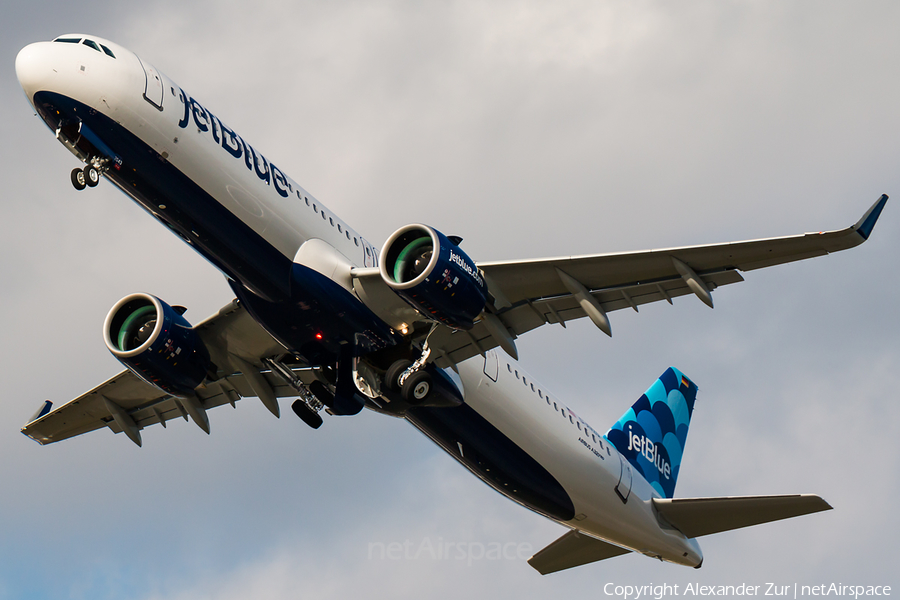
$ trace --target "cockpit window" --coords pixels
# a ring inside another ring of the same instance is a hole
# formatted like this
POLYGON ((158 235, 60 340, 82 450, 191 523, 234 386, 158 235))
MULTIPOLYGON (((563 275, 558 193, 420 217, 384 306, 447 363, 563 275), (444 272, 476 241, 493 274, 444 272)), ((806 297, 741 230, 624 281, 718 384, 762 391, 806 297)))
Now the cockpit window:
POLYGON ((89 39, 77 38, 61 37, 53 40, 53 42, 70 43, 78 44, 81 43, 100 52, 104 53, 115 60, 116 57, 112 50, 106 46, 89 39))

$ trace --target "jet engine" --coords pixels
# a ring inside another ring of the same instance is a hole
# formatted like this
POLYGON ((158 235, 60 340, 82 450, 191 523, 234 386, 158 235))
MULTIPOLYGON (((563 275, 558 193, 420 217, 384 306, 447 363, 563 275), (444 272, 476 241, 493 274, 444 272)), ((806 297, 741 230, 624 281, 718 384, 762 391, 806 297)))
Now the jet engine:
POLYGON ((399 229, 388 238, 382 252, 381 275, 386 284, 424 316, 455 329, 471 329, 474 321, 484 308, 487 300, 487 290, 483 277, 472 260, 450 239, 435 229, 421 224, 412 224, 399 229))
POLYGON ((189 396, 206 377, 212 366, 208 350, 196 332, 177 310, 156 297, 145 293, 136 293, 126 297, 115 304, 105 319, 103 335, 106 345, 114 356, 141 379, 167 393, 178 396, 189 396))

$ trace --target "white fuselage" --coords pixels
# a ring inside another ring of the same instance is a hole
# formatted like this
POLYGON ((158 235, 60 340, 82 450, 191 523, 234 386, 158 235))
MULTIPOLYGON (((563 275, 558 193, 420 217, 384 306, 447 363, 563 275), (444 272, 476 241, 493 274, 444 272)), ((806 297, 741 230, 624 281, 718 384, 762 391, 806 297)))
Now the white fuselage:
MULTIPOLYGON (((41 42, 24 48, 17 59, 17 73, 30 102, 41 112, 35 98, 66 98, 76 102, 79 110, 100 113, 147 145, 161 162, 171 166, 210 197, 237 222, 245 226, 287 261, 307 265, 354 293, 344 267, 377 267, 376 249, 202 105, 171 80, 125 48, 97 37, 73 35, 68 38, 87 38, 108 48, 115 57, 80 42, 41 42), (309 251, 310 260, 305 260, 304 244, 309 251)), ((574 507, 574 517, 566 520, 555 518, 563 525, 663 560, 696 567, 702 559, 698 543, 659 523, 651 499, 660 495, 622 459, 616 448, 529 377, 517 363, 492 350, 458 365, 466 405, 552 475, 565 491, 574 507)), ((113 176, 109 179, 167 225, 171 208, 165 196, 137 195, 113 176)), ((466 446, 460 443, 455 447, 441 446, 497 490, 518 502, 517 495, 465 463, 466 446)), ((186 225, 177 232, 202 253, 217 241, 207 239, 214 231, 192 233, 186 225)), ((238 269, 222 257, 211 260, 231 279, 241 278, 238 269)), ((128 149, 111 148, 123 158, 113 169, 131 169, 128 149)), ((217 240, 226 246, 231 240, 217 240)))

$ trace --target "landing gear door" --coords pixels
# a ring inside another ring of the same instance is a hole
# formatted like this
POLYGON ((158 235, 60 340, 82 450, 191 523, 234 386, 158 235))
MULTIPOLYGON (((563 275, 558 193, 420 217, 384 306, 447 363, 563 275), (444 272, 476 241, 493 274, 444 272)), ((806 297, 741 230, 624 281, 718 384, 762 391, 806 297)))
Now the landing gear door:
POLYGON ((160 111, 164 110, 162 106, 164 94, 162 80, 159 74, 153 66, 139 59, 145 72, 145 90, 143 96, 146 100, 160 111))
POLYGON ((620 470, 620 478, 615 490, 623 503, 626 503, 631 491, 632 481, 633 476, 631 466, 619 452, 620 470))
POLYGON ((496 382, 498 379, 499 370, 497 353, 492 350, 485 353, 485 357, 484 374, 493 381, 496 382))

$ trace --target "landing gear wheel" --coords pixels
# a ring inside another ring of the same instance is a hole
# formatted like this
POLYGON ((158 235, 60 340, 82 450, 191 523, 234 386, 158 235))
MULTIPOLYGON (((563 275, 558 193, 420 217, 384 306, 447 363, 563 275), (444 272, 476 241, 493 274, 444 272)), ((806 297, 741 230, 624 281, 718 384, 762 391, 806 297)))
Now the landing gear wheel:
POLYGON ((431 393, 432 387, 432 377, 427 371, 421 370, 415 372, 408 377, 401 390, 401 395, 405 401, 412 405, 416 405, 425 401, 431 393))
POLYGON ((100 175, 97 169, 90 165, 86 165, 83 170, 83 176, 85 184, 89 187, 94 187, 98 185, 100 179, 100 175))
POLYGON ((388 389, 398 392, 402 389, 399 383, 399 378, 402 374, 412 363, 410 360, 402 359, 393 363, 388 369, 385 374, 385 383, 388 389))
POLYGON ((71 173, 71 181, 76 190, 82 191, 86 186, 86 179, 83 170, 76 167, 71 173))
POLYGON ((319 414, 308 407, 303 401, 298 399, 292 404, 291 408, 297 416, 313 429, 318 429, 323 423, 323 419, 319 414))
POLYGON ((328 390, 322 382, 315 380, 308 387, 313 394, 321 403, 330 408, 333 408, 334 402, 334 397, 328 390))

